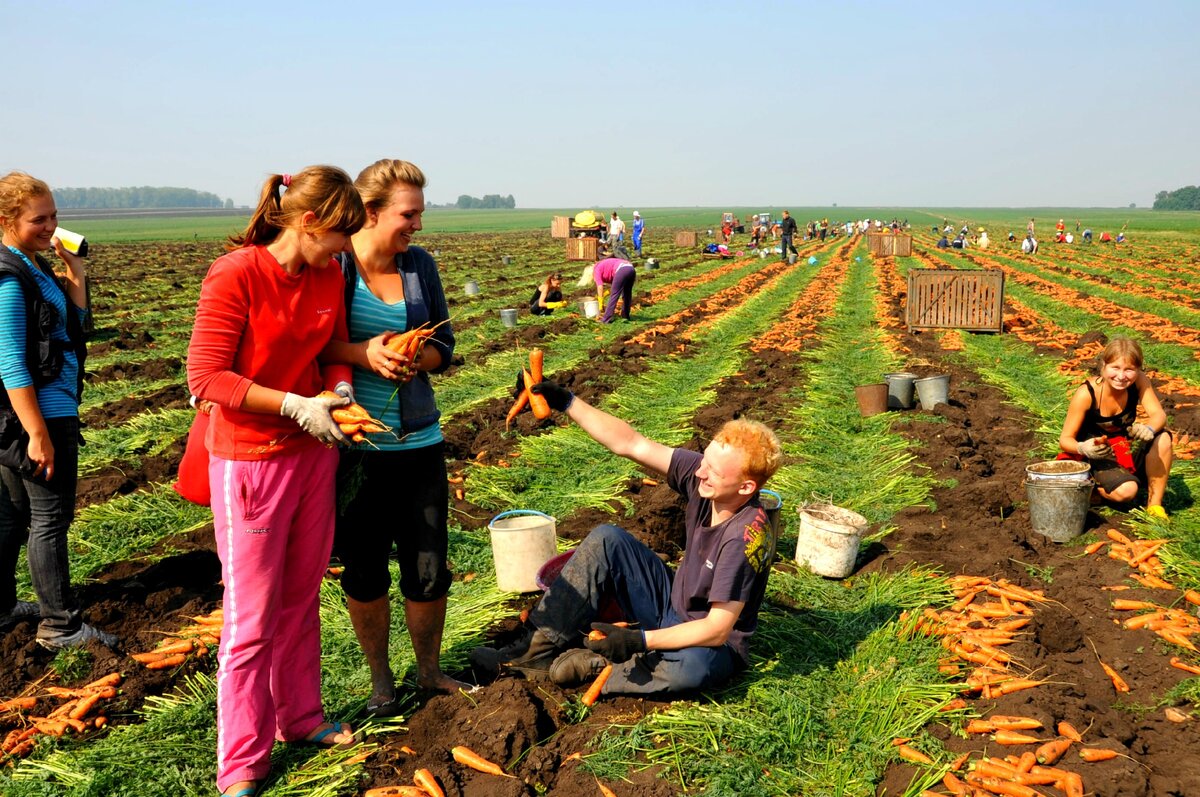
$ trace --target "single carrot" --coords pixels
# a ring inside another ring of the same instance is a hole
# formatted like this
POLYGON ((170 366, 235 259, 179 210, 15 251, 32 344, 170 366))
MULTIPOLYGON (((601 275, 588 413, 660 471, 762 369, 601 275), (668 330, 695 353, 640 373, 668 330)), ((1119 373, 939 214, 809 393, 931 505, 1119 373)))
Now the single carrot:
POLYGON ((451 754, 455 761, 463 765, 484 773, 508 777, 516 777, 505 772, 499 765, 484 758, 468 748, 461 746, 456 746, 451 749, 451 754))
POLYGON ((175 654, 159 660, 146 663, 145 667, 152 670, 167 669, 181 665, 187 661, 187 654, 181 653, 175 654))
POLYGON ((582 761, 582 753, 578 751, 563 758, 559 765, 560 768, 571 762, 578 762, 582 761))
POLYGON ((1082 743, 1083 739, 1081 733, 1068 722, 1064 721, 1060 721, 1057 726, 1057 731, 1060 736, 1071 739, 1073 742, 1082 743))
POLYGON ((1042 742, 1043 740, 1036 737, 1010 730, 1001 729, 995 732, 993 739, 996 743, 1004 745, 1018 745, 1037 744, 1042 742))
POLYGON ((930 757, 906 744, 897 745, 897 751, 901 758, 911 762, 932 765, 934 762, 930 757))
POLYGON ((997 778, 974 777, 968 774, 967 779, 968 783, 979 786, 988 791, 1004 797, 1042 797, 1037 791, 1030 787, 1015 782, 1002 780, 997 778))
POLYGON ((998 697, 1018 691, 1035 687, 1040 685, 1044 682, 1027 679, 1011 679, 990 687, 991 698, 998 697))
POLYGON ((1068 797, 1084 797, 1085 794, 1081 775, 1072 772, 1067 774, 1059 783, 1058 788, 1068 797))
POLYGON ((1116 751, 1104 748, 1080 748, 1078 752, 1079 757, 1087 762, 1098 762, 1113 759, 1119 755, 1116 751))
POLYGON ((1025 730, 1040 729, 1044 727, 1040 721, 1030 717, 999 715, 993 715, 989 720, 997 729, 1010 730, 1025 730))
POLYGON ((102 687, 120 687, 123 676, 118 672, 109 672, 108 675, 96 679, 90 683, 86 683, 79 689, 94 689, 102 687))
POLYGON ((954 772, 960 771, 971 755, 971 751, 967 751, 959 756, 951 762, 949 769, 954 772))
POLYGON ((600 696, 603 687, 611 675, 613 670, 613 664, 607 664, 600 672, 582 697, 581 702, 586 706, 592 706, 600 696))
POLYGON ((1200 591, 1194 590, 1188 590, 1184 593, 1184 597, 1187 602, 1200 607, 1200 591))
POLYGON ((156 652, 150 652, 146 653, 138 653, 130 654, 130 657, 139 662, 145 664, 157 661, 167 657, 168 654, 156 652))
POLYGON ((641 478, 642 485, 647 486, 658 486, 659 482, 656 480, 649 478, 641 478))
POLYGON ((445 794, 437 782, 433 774, 430 770, 422 768, 415 771, 413 777, 414 783, 426 792, 429 797, 445 797, 445 794))
POLYGON ((967 704, 965 700, 961 698, 956 698, 947 703, 938 710, 941 712, 947 712, 962 709, 967 707, 967 704))
POLYGON ((604 632, 597 630, 591 630, 587 636, 588 641, 599 641, 607 638, 604 632))
POLYGON ((531 376, 535 384, 544 380, 543 365, 544 367, 544 352, 540 349, 534 348, 530 350, 529 357, 530 370, 531 376))
POLYGON ((602 797, 616 797, 616 793, 603 784, 597 781, 597 785, 601 793, 602 797))
POLYGON ((1122 599, 1114 599, 1111 603, 1112 609, 1120 611, 1133 611, 1145 609, 1159 610, 1164 607, 1152 602, 1122 599))
POLYGON ((114 686, 102 686, 104 687, 80 688, 50 687, 46 687, 46 692, 51 695, 62 698, 80 698, 98 695, 102 698, 109 699, 116 697, 117 691, 114 686))
POLYGON ((995 732, 997 729, 995 725, 988 721, 976 719, 969 721, 964 728, 964 732, 971 734, 985 734, 995 732))
POLYGON ((1039 764, 1047 765, 1051 765, 1058 761, 1069 748, 1073 742, 1068 738, 1061 738, 1044 743, 1036 751, 1036 757, 1039 764))
POLYGON ((510 409, 506 417, 506 431, 510 428, 512 421, 529 405, 530 393, 528 389, 524 389, 520 394, 510 409))
POLYGON ((1031 751, 1026 751, 1021 756, 1016 767, 1019 773, 1029 773, 1033 766, 1036 765, 1036 755, 1031 751))
POLYGON ((1169 662, 1171 666, 1189 673, 1197 675, 1200 675, 1200 666, 1188 663, 1181 660, 1177 657, 1172 657, 1169 662))
POLYGON ((18 697, 3 701, 0 701, 0 712, 27 710, 34 708, 37 702, 37 698, 33 697, 18 697))
POLYGON ((1107 544, 1107 541, 1101 540, 1102 541, 1097 541, 1090 544, 1084 549, 1084 553, 1087 555, 1093 554, 1100 550, 1103 546, 1107 544))
POLYGON ((190 639, 185 639, 159 646, 152 651, 153 653, 168 654, 190 653, 193 648, 193 643, 190 639))
POLYGON ((532 376, 527 369, 522 369, 522 375, 526 389, 525 392, 529 394, 529 401, 530 407, 535 417, 539 420, 543 420, 550 417, 552 413, 548 403, 544 396, 537 394, 532 391, 533 381, 532 376))
POLYGON ((400 747, 400 751, 408 755, 416 755, 416 751, 409 746, 405 745, 400 747))
POLYGON ((1115 689, 1119 693, 1125 693, 1130 691, 1130 687, 1112 667, 1101 661, 1100 663, 1102 668, 1112 681, 1115 689))
POLYGON ((946 773, 943 777, 942 782, 945 787, 950 790, 955 797, 960 797, 969 793, 969 787, 959 778, 951 773, 946 773))
POLYGON ((101 699, 100 695, 96 694, 88 697, 80 698, 77 706, 67 715, 72 719, 79 720, 86 716, 97 704, 101 699))
POLYGON ((364 797, 428 797, 427 792, 417 786, 401 785, 389 786, 377 787, 370 789, 365 792, 364 797))
POLYGON ((1110 528, 1106 533, 1109 538, 1115 542, 1128 546, 1132 545, 1131 540, 1120 532, 1110 528))

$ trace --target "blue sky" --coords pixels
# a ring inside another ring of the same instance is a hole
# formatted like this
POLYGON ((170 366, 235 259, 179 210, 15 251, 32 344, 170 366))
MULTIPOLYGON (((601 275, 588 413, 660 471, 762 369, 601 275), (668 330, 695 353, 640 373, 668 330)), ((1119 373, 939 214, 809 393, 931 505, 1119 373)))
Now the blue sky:
POLYGON ((325 161, 356 172, 380 156, 414 160, 428 175, 427 201, 450 202, 460 194, 514 194, 519 207, 702 205, 1085 206, 1150 205, 1155 191, 1200 183, 1200 46, 1200 2, 828 2, 375 3, 244 2, 0 2, 6 35, 5 118, 0 131, 0 170, 23 169, 57 186, 177 185, 253 203, 264 175, 325 161))

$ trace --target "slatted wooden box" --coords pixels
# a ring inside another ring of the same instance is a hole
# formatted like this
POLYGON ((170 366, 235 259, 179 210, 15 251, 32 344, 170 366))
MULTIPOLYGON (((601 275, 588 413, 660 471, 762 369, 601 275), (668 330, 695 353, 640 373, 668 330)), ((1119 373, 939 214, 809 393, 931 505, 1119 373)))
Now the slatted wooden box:
POLYGON ((912 255, 912 238, 910 234, 899 233, 895 234, 889 233, 868 233, 867 237, 870 254, 878 256, 895 256, 906 257, 912 255))
POLYGON ((908 273, 907 324, 909 332, 917 329, 961 329, 970 331, 1003 332, 1004 273, 997 269, 911 269, 908 273))
POLYGON ((698 245, 698 233, 694 231, 680 231, 675 233, 675 245, 682 247, 694 247, 698 245))
POLYGON ((560 238, 564 239, 570 237, 571 218, 567 216, 553 216, 551 226, 551 234, 552 238, 560 238))
POLYGON ((583 260, 594 261, 598 259, 598 255, 599 241, 597 237, 588 237, 580 238, 568 238, 566 241, 566 259, 570 261, 581 261, 583 260))

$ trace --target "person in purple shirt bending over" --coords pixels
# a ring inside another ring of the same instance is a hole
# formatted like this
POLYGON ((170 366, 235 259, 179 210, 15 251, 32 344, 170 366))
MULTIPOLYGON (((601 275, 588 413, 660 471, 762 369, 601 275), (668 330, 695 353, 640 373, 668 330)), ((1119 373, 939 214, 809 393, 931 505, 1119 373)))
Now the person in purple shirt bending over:
POLYGON ((565 412, 597 442, 648 469, 667 474, 667 485, 686 498, 684 555, 673 576, 656 554, 625 530, 609 523, 595 527, 577 548, 531 613, 519 639, 504 648, 477 647, 469 656, 478 673, 493 676, 506 669, 568 687, 587 683, 609 662, 615 666, 603 689, 604 694, 670 694, 718 686, 749 665, 748 641, 756 629, 774 549, 768 518, 759 501, 759 490, 781 464, 782 454, 777 436, 763 424, 743 419, 726 422, 703 453, 669 447, 645 438, 624 421, 595 408, 552 381, 543 381, 531 387, 557 411, 565 412), (614 597, 630 627, 596 621, 602 602, 614 597), (603 639, 587 637, 589 627, 604 634, 603 639))
POLYGON ((604 305, 604 310, 599 320, 603 323, 610 323, 613 319, 618 300, 623 299, 622 318, 629 320, 634 284, 636 280, 636 270, 630 261, 623 246, 617 245, 615 254, 625 254, 625 257, 611 257, 603 259, 584 269, 577 287, 585 287, 590 283, 595 283, 598 302, 604 305), (607 285, 610 295, 605 304, 603 296, 607 285))

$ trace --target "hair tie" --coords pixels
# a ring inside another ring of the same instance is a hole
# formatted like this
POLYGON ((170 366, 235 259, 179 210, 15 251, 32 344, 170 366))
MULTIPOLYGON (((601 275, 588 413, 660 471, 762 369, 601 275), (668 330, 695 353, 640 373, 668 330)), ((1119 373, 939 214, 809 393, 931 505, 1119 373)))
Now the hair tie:
POLYGON ((281 175, 282 180, 282 184, 285 188, 290 187, 292 180, 292 175, 285 173, 281 175))

